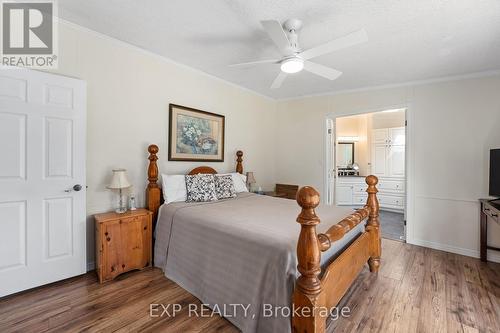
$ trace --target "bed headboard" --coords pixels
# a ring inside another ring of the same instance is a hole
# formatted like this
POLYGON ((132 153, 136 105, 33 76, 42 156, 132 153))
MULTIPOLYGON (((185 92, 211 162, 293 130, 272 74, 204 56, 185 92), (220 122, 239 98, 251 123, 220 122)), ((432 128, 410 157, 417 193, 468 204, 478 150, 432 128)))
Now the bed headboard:
MULTIPOLYGON (((148 148, 149 155, 148 180, 149 182, 146 191, 146 208, 153 212, 153 223, 155 223, 159 207, 160 207, 163 202, 163 193, 159 184, 158 185, 159 173, 157 163, 158 158, 157 154, 159 150, 158 145, 151 144, 148 148)), ((200 166, 193 169, 186 174, 191 175, 203 173, 206 174, 217 174, 216 170, 208 166, 200 166)), ((236 151, 236 172, 243 174, 243 151, 236 151)))
POLYGON ((217 171, 214 169, 210 167, 206 166, 201 166, 193 169, 188 173, 188 175, 205 174, 217 174, 217 171))

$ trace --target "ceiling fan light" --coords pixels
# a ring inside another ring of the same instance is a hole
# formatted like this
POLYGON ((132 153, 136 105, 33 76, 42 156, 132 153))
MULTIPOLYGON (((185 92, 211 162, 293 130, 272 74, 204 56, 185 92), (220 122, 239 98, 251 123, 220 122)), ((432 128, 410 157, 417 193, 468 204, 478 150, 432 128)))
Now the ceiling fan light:
POLYGON ((304 67, 304 63, 302 59, 298 58, 292 58, 284 60, 281 64, 281 71, 285 72, 290 74, 300 72, 304 67))

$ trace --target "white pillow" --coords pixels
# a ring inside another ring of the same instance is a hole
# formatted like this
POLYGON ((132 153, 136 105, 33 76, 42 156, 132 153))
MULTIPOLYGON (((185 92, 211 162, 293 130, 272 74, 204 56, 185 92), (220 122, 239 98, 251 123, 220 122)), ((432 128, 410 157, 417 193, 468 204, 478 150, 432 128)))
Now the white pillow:
POLYGON ((182 202, 186 201, 187 197, 186 184, 185 179, 185 175, 172 175, 162 174, 162 187, 164 199, 165 203, 178 202, 182 202))
POLYGON ((231 175, 232 177, 236 193, 247 192, 248 192, 248 190, 246 184, 246 175, 241 174, 237 173, 227 173, 225 174, 219 174, 222 175, 231 175))

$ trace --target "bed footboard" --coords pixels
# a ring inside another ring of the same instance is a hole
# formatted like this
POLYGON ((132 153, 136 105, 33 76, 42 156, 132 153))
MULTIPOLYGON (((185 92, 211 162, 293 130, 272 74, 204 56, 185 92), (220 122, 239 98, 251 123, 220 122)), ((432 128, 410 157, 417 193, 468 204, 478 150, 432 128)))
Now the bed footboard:
POLYGON ((324 332, 326 327, 326 320, 332 307, 336 306, 364 266, 368 261, 370 272, 377 272, 380 266, 381 246, 379 219, 379 204, 376 196, 378 179, 374 176, 366 176, 368 198, 365 206, 330 228, 325 234, 317 234, 315 226, 321 222, 315 211, 320 201, 319 193, 313 188, 308 186, 301 188, 297 194, 297 201, 302 210, 297 219, 301 226, 297 249, 298 270, 300 275, 296 282, 292 301, 294 310, 292 321, 293 332, 302 333, 315 333, 324 332), (340 239, 347 233, 366 218, 368 219, 364 232, 327 267, 320 280, 321 269, 320 264, 321 252, 329 249, 332 242, 340 239))

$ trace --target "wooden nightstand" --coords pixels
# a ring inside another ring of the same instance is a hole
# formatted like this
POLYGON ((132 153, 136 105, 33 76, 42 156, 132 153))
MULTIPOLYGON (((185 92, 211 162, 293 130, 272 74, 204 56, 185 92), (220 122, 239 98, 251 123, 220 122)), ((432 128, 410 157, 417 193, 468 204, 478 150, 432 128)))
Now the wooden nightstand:
POLYGON ((97 262, 96 269, 100 283, 111 280, 120 274, 131 270, 144 268, 152 265, 152 212, 145 209, 139 209, 121 214, 112 212, 95 215, 96 257, 97 262))
POLYGON ((275 197, 286 198, 295 200, 296 198, 296 194, 298 190, 299 186, 297 185, 276 184, 276 186, 275 191, 272 191, 264 192, 261 194, 275 197))
POLYGON ((285 193, 280 193, 273 191, 266 191, 262 192, 263 195, 277 197, 283 198, 287 198, 287 194, 285 193))

